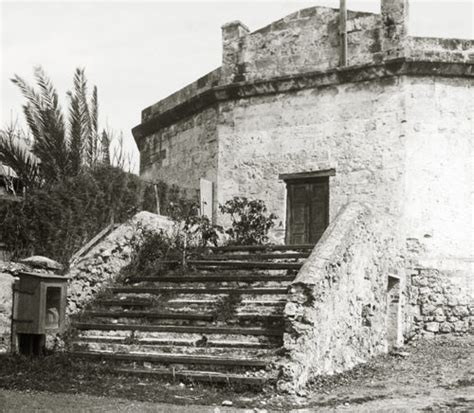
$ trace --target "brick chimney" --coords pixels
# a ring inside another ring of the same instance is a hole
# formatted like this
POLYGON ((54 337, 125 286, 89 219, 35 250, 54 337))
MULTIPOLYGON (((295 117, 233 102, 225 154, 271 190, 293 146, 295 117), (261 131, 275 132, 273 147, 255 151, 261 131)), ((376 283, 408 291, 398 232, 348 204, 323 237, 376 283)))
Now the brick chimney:
POLYGON ((389 57, 404 57, 408 33, 408 4, 409 0, 381 0, 381 10, 383 29, 383 40, 382 47, 388 58, 389 57))
POLYGON ((222 26, 223 57, 222 64, 221 82, 224 84, 240 81, 242 76, 242 54, 243 42, 245 37, 249 32, 249 28, 239 21, 232 21, 222 26))

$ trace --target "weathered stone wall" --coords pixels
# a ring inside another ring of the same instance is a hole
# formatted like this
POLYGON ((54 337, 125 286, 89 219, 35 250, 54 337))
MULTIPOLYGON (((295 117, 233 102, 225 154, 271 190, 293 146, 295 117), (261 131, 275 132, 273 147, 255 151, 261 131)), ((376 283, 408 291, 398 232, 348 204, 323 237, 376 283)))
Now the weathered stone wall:
POLYGON ((140 169, 142 178, 154 182, 158 180, 164 181, 170 185, 175 184, 184 190, 188 192, 189 198, 194 198, 199 188, 199 181, 201 177, 215 182, 217 172, 217 162, 216 107, 211 107, 184 119, 180 119, 173 125, 161 128, 156 132, 146 137, 140 144, 141 164, 140 169))
MULTIPOLYGON (((288 353, 288 359, 283 361, 280 388, 284 390, 293 390, 303 387, 309 380, 317 375, 339 373, 388 350, 388 337, 396 339, 392 345, 403 344, 402 331, 388 332, 388 325, 399 325, 388 317, 398 313, 389 309, 387 299, 388 276, 396 276, 404 283, 403 261, 398 252, 397 242, 391 236, 391 229, 386 227, 386 220, 373 216, 367 207, 357 203, 349 203, 331 224, 292 283, 285 311, 287 330, 284 336, 284 346, 288 353)), ((406 300, 402 294, 401 303, 406 300)))
POLYGON ((412 320, 407 338, 411 339, 421 337, 430 338, 437 334, 455 333, 460 334, 474 331, 474 302, 466 287, 466 276, 461 272, 442 272, 437 269, 423 268, 413 269, 409 281, 410 285, 409 292, 409 309, 412 320))
MULTIPOLYGON (((311 7, 294 13, 252 33, 241 30, 236 34, 237 29, 242 26, 239 21, 223 26, 223 62, 221 83, 250 81, 300 73, 324 70, 338 67, 340 58, 339 10, 325 7, 311 7), (237 35, 230 37, 229 32, 237 35)), ((348 12, 347 32, 348 54, 348 65, 380 61, 381 43, 381 15, 357 12, 348 12)))
POLYGON ((473 79, 451 78, 433 78, 419 77, 406 79, 406 121, 404 125, 406 137, 406 166, 403 216, 400 222, 409 244, 410 259, 407 265, 413 275, 412 321, 414 329, 408 336, 424 331, 435 332, 462 331, 466 320, 453 313, 465 313, 465 305, 474 305, 474 244, 473 199, 474 177, 472 167, 473 145, 472 141, 473 79), (461 309, 457 310, 453 300, 454 291, 459 297, 461 309), (442 320, 444 316, 456 320, 457 324, 446 325, 442 320))
POLYGON ((218 84, 221 77, 221 69, 220 67, 205 75, 196 81, 188 85, 164 99, 146 108, 142 112, 142 122, 145 122, 153 117, 154 113, 162 113, 173 108, 178 103, 184 102, 210 89, 218 84))
POLYGON ((11 348, 11 332, 12 322, 13 300, 13 286, 15 278, 10 274, 0 272, 0 353, 10 352, 11 348))
POLYGON ((400 131, 405 118, 403 104, 404 93, 401 81, 397 77, 365 82, 344 84, 283 94, 260 96, 220 104, 218 133, 219 137, 219 171, 217 181, 218 199, 221 203, 235 195, 243 195, 263 199, 271 211, 281 220, 280 239, 283 240, 286 211, 286 188, 284 182, 278 179, 279 174, 322 170, 334 168, 337 174, 330 178, 330 222, 342 206, 353 199, 371 205, 375 210, 399 217, 402 200, 404 157, 404 138, 400 131))
POLYGON ((131 244, 132 238, 144 228, 155 230, 161 229, 168 231, 172 225, 171 221, 165 217, 147 212, 140 212, 133 219, 117 228, 87 253, 84 257, 80 259, 67 275, 69 276, 67 314, 70 315, 81 311, 94 297, 100 291, 115 280, 120 274, 120 270, 130 262, 132 250, 131 244))
POLYGON ((420 37, 409 37, 408 40, 409 47, 408 48, 407 55, 412 58, 416 59, 432 61, 474 62, 474 40, 460 39, 420 37))

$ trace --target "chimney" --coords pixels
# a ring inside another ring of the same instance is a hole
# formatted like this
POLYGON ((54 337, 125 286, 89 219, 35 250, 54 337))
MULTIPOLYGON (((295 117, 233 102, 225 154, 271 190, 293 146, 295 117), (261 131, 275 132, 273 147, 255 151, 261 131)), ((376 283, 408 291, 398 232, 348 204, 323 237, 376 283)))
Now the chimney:
POLYGON ((242 80, 240 78, 242 74, 242 56, 243 40, 250 30, 244 24, 239 21, 232 21, 222 26, 223 57, 222 64, 221 82, 224 84, 231 83, 242 80))
POLYGON ((404 56, 408 34, 408 0, 381 0, 381 10, 383 29, 383 42, 382 47, 387 57, 391 58, 404 56))

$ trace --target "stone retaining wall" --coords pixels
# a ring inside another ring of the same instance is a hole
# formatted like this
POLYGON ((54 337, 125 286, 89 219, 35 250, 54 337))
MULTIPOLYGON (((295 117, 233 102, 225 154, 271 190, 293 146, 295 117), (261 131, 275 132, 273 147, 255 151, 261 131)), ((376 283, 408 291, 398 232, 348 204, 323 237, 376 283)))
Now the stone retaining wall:
MULTIPOLYGON (((390 275, 399 281, 399 291, 403 291, 404 276, 403 261, 397 251, 396 242, 388 236, 384 220, 378 221, 368 208, 358 203, 347 204, 326 231, 292 284, 285 312, 287 331, 284 336, 284 345, 289 357, 282 362, 280 389, 289 391, 301 388, 317 375, 339 373, 388 350, 389 345, 396 346, 403 344, 401 325, 401 308, 394 309, 387 300, 388 280, 390 275), (396 331, 388 331, 388 325, 395 327, 396 331), (389 319, 388 314, 395 316, 397 320, 389 319), (390 344, 389 337, 394 341, 390 344)), ((405 298, 403 294, 396 299, 400 306, 404 305, 405 298)))
POLYGON ((474 330, 474 300, 469 296, 465 278, 462 274, 457 274, 441 272, 437 269, 423 268, 416 268, 411 275, 410 294, 409 300, 411 313, 413 318, 409 338, 419 337, 430 338, 437 334, 455 333, 462 334, 474 330))
POLYGON ((13 285, 15 278, 10 274, 0 272, 0 353, 10 352, 11 348, 11 329, 12 325, 13 285))
POLYGON ((70 278, 68 289, 68 300, 67 313, 70 315, 81 311, 94 297, 97 293, 113 282, 120 273, 121 268, 130 263, 132 252, 131 241, 141 228, 155 229, 157 230, 162 229, 167 230, 171 228, 172 222, 166 217, 146 212, 140 212, 133 219, 117 228, 83 257, 77 263, 68 274, 70 278))

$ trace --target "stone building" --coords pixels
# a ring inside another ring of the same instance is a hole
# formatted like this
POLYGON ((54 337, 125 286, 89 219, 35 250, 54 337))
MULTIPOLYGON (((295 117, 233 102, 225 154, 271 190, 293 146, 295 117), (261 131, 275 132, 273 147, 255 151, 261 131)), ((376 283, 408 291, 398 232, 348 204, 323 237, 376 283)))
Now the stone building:
POLYGON ((404 332, 407 339, 417 335, 467 331, 473 311, 473 215, 472 133, 474 48, 471 40, 414 37, 407 34, 408 0, 381 0, 381 14, 348 11, 345 29, 340 30, 340 10, 322 7, 303 9, 253 32, 238 20, 222 26, 222 66, 173 94, 144 109, 140 124, 132 130, 141 154, 140 175, 149 181, 160 180, 177 185, 193 194, 201 192, 213 207, 207 211, 218 222, 217 205, 237 195, 263 199, 280 220, 275 236, 281 243, 315 243, 347 204, 355 202, 365 205, 391 242, 390 250, 377 246, 379 252, 392 260, 387 276, 394 276, 387 284, 402 282, 404 332), (212 191, 201 183, 212 182, 212 191))

